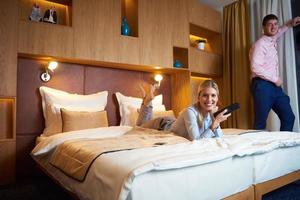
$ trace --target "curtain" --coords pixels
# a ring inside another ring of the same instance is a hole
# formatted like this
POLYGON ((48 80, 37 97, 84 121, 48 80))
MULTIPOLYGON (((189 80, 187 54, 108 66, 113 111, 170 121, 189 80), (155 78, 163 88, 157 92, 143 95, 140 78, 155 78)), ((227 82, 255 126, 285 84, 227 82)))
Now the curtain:
MULTIPOLYGON (((294 131, 299 132, 299 115, 297 89, 296 66, 295 58, 294 41, 293 32, 291 28, 281 37, 279 43, 278 47, 279 61, 279 67, 280 75, 283 81, 283 88, 286 93, 290 98, 290 102, 291 106, 296 118, 295 117, 294 131)), ((268 14, 275 14, 278 18, 279 24, 283 24, 292 18, 291 4, 290 0, 249 0, 249 10, 250 16, 258 16, 256 17, 250 17, 250 28, 251 42, 256 41, 262 34, 262 25, 261 25, 263 17, 268 14)), ((280 129, 280 121, 276 114, 272 110, 269 114, 267 122, 267 129, 272 131, 276 131, 280 129)))
POLYGON ((226 122, 228 127, 237 128, 252 128, 253 115, 252 98, 250 91, 250 66, 248 57, 250 45, 248 18, 248 5, 247 0, 240 0, 223 8, 223 44, 224 48, 223 55, 223 82, 224 104, 227 105, 236 102, 240 103, 240 109, 236 112, 232 113, 232 115, 226 122))

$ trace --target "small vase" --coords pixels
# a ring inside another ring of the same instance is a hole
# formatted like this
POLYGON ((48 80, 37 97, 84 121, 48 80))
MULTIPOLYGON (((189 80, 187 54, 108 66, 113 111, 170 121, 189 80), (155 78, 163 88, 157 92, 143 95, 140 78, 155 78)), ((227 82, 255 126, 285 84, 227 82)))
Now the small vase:
POLYGON ((175 68, 179 68, 183 67, 183 65, 179 60, 175 60, 173 65, 175 68))
POLYGON ((121 27, 121 34, 127 36, 129 36, 130 32, 130 26, 129 26, 126 18, 124 17, 123 16, 121 27))

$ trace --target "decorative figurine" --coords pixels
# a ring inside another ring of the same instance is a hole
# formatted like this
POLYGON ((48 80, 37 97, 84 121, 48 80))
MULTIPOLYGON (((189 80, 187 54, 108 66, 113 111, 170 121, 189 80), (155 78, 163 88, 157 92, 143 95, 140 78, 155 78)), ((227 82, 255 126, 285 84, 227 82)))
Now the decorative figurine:
POLYGON ((38 6, 35 2, 32 8, 31 15, 29 16, 29 20, 38 22, 41 21, 42 21, 42 17, 40 13, 40 9, 39 4, 38 6))
POLYGON ((51 7, 51 8, 46 10, 44 16, 43 21, 45 22, 54 23, 52 24, 57 24, 57 16, 56 12, 55 7, 51 7))

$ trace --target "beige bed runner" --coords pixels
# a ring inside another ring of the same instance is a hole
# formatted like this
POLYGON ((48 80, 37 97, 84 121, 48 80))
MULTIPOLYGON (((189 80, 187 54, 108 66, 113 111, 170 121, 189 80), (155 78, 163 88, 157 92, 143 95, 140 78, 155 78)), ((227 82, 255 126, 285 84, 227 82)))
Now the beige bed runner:
POLYGON ((162 145, 167 145, 180 143, 184 142, 188 142, 188 140, 182 137, 176 136, 169 132, 164 132, 151 129, 136 127, 122 136, 118 137, 100 139, 76 140, 68 141, 57 147, 51 159, 51 164, 58 168, 68 175, 77 180, 82 181, 84 180, 88 170, 91 165, 96 158, 105 153, 142 148, 152 147, 162 145))

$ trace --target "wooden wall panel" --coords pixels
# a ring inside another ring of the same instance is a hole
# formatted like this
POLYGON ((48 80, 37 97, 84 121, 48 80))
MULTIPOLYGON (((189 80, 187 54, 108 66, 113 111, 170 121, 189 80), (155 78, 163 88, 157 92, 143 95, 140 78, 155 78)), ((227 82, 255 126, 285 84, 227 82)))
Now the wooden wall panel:
POLYGON ((27 21, 19 21, 19 40, 18 49, 19 53, 42 55, 62 57, 66 57, 69 58, 73 57, 73 31, 72 27, 52 24, 44 23, 39 23, 27 21))
POLYGON ((139 36, 140 40, 140 58, 141 64, 148 65, 156 65, 164 67, 172 67, 173 48, 172 41, 172 27, 171 18, 169 14, 169 9, 170 5, 167 0, 160 1, 156 1, 140 0, 139 3, 139 24, 140 32, 139 36))
POLYGON ((187 48, 189 45, 189 37, 188 39, 189 32, 188 11, 188 5, 186 0, 167 0, 169 5, 168 12, 169 16, 170 14, 170 20, 167 22, 171 23, 172 29, 168 31, 170 31, 172 35, 172 42, 173 46, 179 47, 183 47, 187 48))
POLYGON ((121 29, 121 4, 119 0, 89 0, 88 4, 86 0, 78 0, 73 2, 73 18, 74 40, 74 57, 77 58, 113 62, 118 62, 118 52, 120 39, 121 29))
POLYGON ((186 108, 192 104, 191 93, 190 74, 190 72, 188 71, 183 71, 183 70, 179 73, 172 74, 171 78, 172 88, 171 87, 172 93, 172 100, 171 98, 172 105, 172 109, 174 112, 176 117, 177 115, 178 117, 179 112, 185 108, 186 108))
POLYGON ((190 69, 192 72, 196 72, 196 73, 208 75, 218 76, 222 74, 222 66, 221 68, 222 60, 221 61, 222 57, 223 56, 215 54, 199 50, 198 50, 195 48, 190 48, 189 51, 189 63, 190 69))
POLYGON ((119 58, 118 62, 120 63, 137 64, 137 65, 140 64, 139 47, 139 40, 137 37, 133 37, 123 36, 121 34, 120 38, 119 49, 118 47, 119 54, 119 58))
POLYGON ((0 87, 0 96, 16 96, 16 82, 17 60, 17 44, 18 20, 18 7, 17 0, 13 0, 7 1, 1 0, 0 3, 0 62, 0 78, 1 82, 0 87))
POLYGON ((222 32, 221 27, 221 13, 210 8, 205 5, 201 4, 198 0, 187 0, 188 2, 188 6, 189 22, 191 23, 210 30, 221 33, 222 32))

